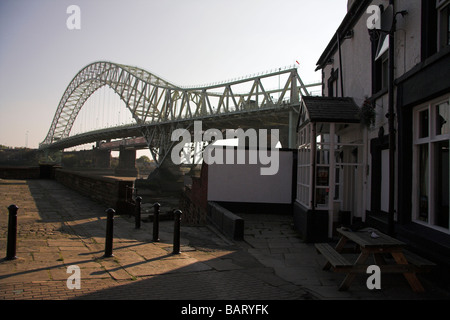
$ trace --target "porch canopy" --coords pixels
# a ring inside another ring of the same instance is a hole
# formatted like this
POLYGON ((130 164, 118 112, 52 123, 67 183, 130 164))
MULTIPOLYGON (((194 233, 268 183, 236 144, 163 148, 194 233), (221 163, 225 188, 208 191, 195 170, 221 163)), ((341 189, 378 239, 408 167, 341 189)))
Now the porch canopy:
POLYGON ((338 218, 339 213, 348 213, 350 220, 355 214, 360 215, 363 205, 360 200, 362 196, 362 171, 363 153, 359 149, 363 147, 362 128, 360 121, 360 109, 352 98, 316 97, 305 96, 302 100, 297 128, 298 138, 297 202, 301 204, 304 208, 313 212, 320 211, 328 211, 328 236, 332 238, 333 224, 338 218))
POLYGON ((359 114, 360 110, 352 98, 319 97, 315 96, 304 96, 302 99, 302 108, 300 114, 298 127, 300 128, 308 122, 321 122, 350 123, 360 123, 360 119, 359 114))

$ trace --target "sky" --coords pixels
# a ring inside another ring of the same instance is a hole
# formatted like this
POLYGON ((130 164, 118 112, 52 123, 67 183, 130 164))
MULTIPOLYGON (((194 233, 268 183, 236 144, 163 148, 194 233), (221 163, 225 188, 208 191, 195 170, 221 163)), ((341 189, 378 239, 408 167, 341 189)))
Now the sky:
POLYGON ((299 63, 298 72, 304 83, 313 83, 321 80, 320 72, 315 72, 316 63, 346 14, 347 0, 114 0, 0 0, 0 145, 35 148, 42 142, 47 134, 60 100, 68 84, 83 67, 96 61, 109 61, 121 64, 137 66, 157 75, 174 84, 185 86, 217 82, 299 63), (80 29, 67 28, 67 20, 71 20, 72 12, 67 13, 67 7, 77 5, 80 9, 80 29))

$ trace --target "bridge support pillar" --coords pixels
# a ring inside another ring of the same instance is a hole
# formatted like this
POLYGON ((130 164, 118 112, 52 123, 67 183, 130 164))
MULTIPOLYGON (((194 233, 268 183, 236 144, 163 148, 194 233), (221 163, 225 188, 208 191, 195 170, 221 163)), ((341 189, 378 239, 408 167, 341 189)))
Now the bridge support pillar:
POLYGON ((138 171, 136 165, 136 150, 133 148, 127 148, 124 146, 120 146, 119 155, 119 162, 118 166, 115 170, 115 174, 118 176, 128 176, 135 177, 138 175, 138 171))
POLYGON ((296 149, 297 147, 297 133, 296 129, 297 121, 298 118, 296 113, 294 111, 290 111, 289 116, 289 121, 288 125, 283 127, 279 129, 279 139, 283 148, 296 149))
POLYGON ((170 159, 166 159, 164 162, 149 175, 145 184, 149 188, 160 193, 164 193, 179 194, 183 191, 184 187, 184 176, 189 170, 189 168, 185 168, 179 165, 174 165, 170 159))
POLYGON ((296 138, 297 133, 296 131, 297 121, 297 117, 295 113, 291 110, 289 113, 289 122, 288 131, 289 129, 288 136, 288 147, 291 149, 295 149, 297 141, 296 142, 297 136, 296 138))
POLYGON ((289 135, 286 130, 280 130, 280 135, 279 140, 283 148, 288 148, 289 146, 290 138, 289 140, 289 135))

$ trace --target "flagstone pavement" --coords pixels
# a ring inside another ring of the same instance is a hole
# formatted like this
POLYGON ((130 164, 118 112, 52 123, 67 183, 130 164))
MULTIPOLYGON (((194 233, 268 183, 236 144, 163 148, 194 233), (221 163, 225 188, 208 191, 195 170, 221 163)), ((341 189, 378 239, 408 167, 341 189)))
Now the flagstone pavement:
MULTIPOLYGON (((292 227, 292 217, 286 214, 268 215, 243 214, 246 229, 244 241, 230 241, 209 225, 181 225, 181 254, 173 254, 173 221, 160 221, 160 242, 152 241, 153 224, 145 220, 146 212, 142 213, 143 221, 139 229, 135 229, 134 218, 126 215, 115 216, 114 225, 113 257, 105 257, 106 209, 103 205, 92 201, 52 180, 0 180, 0 300, 250 300, 367 300, 404 299, 408 300, 449 299, 449 293, 424 280, 425 293, 418 294, 411 291, 405 279, 398 275, 383 280, 383 290, 367 290, 364 276, 356 279, 355 284, 346 293, 337 290, 343 275, 321 270, 324 261, 311 244, 304 243, 292 227), (18 205, 17 259, 6 260, 8 208, 12 204, 18 205), (70 271, 70 266, 79 267, 80 288, 74 288, 76 272, 70 271)), ((161 210, 171 210, 167 204, 162 203, 161 210)), ((153 201, 144 197, 143 203, 153 201)))

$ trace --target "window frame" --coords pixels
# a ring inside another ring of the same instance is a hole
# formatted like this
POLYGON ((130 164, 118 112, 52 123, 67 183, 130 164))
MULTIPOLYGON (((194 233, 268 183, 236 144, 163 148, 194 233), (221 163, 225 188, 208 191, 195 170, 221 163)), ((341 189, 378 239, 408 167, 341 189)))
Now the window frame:
POLYGON ((450 45, 450 0, 436 0, 437 20, 438 18, 437 25, 437 50, 439 51, 446 47, 450 45))
MULTIPOLYGON (((413 111, 413 185, 411 220, 414 222, 445 233, 450 234, 450 211, 449 214, 449 227, 447 228, 437 225, 436 196, 436 186, 439 179, 436 171, 438 170, 435 165, 437 163, 436 148, 438 144, 444 141, 450 141, 450 133, 438 134, 437 130, 436 121, 438 113, 437 107, 443 104, 447 103, 450 109, 450 95, 446 95, 428 102, 417 107, 413 111), (420 149, 425 147, 428 152, 427 169, 427 194, 428 199, 427 206, 427 221, 420 220, 420 178, 421 169, 420 166, 420 149), (421 136, 421 132, 420 114, 425 111, 428 111, 428 136, 421 136)), ((450 180, 450 176, 447 178, 450 180)))
POLYGON ((297 177, 297 190, 296 201, 298 202, 307 208, 311 208, 311 192, 312 158, 312 151, 311 153, 312 144, 310 139, 312 132, 311 133, 312 126, 309 122, 305 127, 301 128, 298 133, 298 140, 299 144, 298 149, 297 177))
POLYGON ((338 94, 338 89, 339 69, 336 69, 332 68, 331 70, 330 77, 329 77, 327 82, 328 84, 328 97, 338 97, 339 93, 338 94))
POLYGON ((383 41, 382 37, 378 38, 380 39, 374 41, 374 50, 372 60, 372 94, 377 94, 380 92, 382 92, 388 88, 389 66, 389 49, 385 52, 376 60, 376 50, 378 46, 378 41, 383 41))
POLYGON ((364 143, 360 142, 344 142, 340 141, 340 134, 336 133, 337 126, 341 125, 346 126, 346 124, 331 122, 318 122, 314 124, 310 122, 299 129, 298 136, 298 142, 297 181, 296 202, 308 209, 314 208, 321 211, 331 210, 335 203, 342 203, 344 193, 343 188, 346 182, 342 173, 344 167, 362 168, 363 164, 356 159, 348 161, 340 160, 336 160, 337 152, 342 152, 346 148, 357 149, 364 148, 364 143), (313 125, 322 126, 319 132, 313 133, 313 125), (336 180, 336 169, 340 170, 340 179, 336 180), (323 203, 318 200, 319 193, 323 193, 323 203), (335 198, 335 189, 339 187, 339 196, 335 198), (323 131, 323 127, 328 128, 323 131), (323 176, 318 175, 322 172, 323 176))

